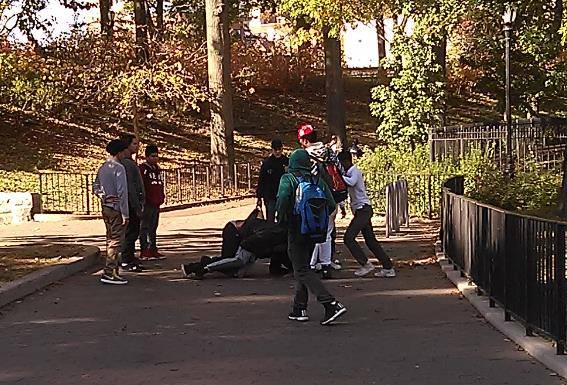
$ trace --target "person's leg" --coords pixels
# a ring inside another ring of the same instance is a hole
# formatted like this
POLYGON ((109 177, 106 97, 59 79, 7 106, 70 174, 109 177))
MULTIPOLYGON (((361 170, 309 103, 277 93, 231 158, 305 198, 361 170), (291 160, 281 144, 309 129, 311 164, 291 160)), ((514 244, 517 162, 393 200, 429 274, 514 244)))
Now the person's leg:
MULTIPOLYGON (((377 240, 372 226, 371 219, 369 219, 366 225, 362 228, 362 233, 366 244, 370 250, 381 263, 384 269, 391 269, 393 265, 391 259, 387 255, 377 240)), ((370 211, 372 214, 372 209, 370 206, 370 211)), ((372 217, 372 215, 369 216, 372 217)))
POLYGON ((149 246, 151 250, 155 253, 157 253, 157 230, 159 223, 159 207, 153 206, 149 206, 149 210, 150 224, 148 236, 149 240, 149 246))
POLYGON ((334 209, 336 210, 330 214, 329 219, 328 225, 326 242, 322 243, 320 249, 319 259, 322 265, 326 266, 330 266, 332 261, 332 236, 335 226, 335 221, 338 209, 334 209))
POLYGON ((238 230, 232 222, 228 222, 225 226, 222 231, 221 257, 226 258, 232 258, 236 253, 239 247, 240 243, 240 236, 238 230))
POLYGON ((360 245, 356 240, 357 236, 367 224, 370 219, 371 215, 371 211, 361 209, 354 212, 354 217, 351 221, 344 235, 344 242, 350 252, 357 262, 363 267, 368 261, 368 259, 360 245))
POLYGON ((135 262, 135 243, 139 236, 140 228, 140 219, 137 214, 135 210, 130 210, 129 215, 129 220, 125 235, 124 240, 122 247, 122 263, 126 264, 130 264, 135 262))
POLYGON ((143 212, 140 223, 140 235, 139 237, 142 256, 144 256, 145 252, 149 249, 149 235, 151 224, 150 212, 149 211, 150 206, 146 205, 143 212))
POLYGON ((122 217, 120 212, 107 207, 103 207, 103 218, 106 228, 107 248, 107 252, 104 271, 107 274, 111 275, 116 272, 118 267, 119 253, 124 232, 124 227, 122 223, 122 217))
POLYGON ((276 200, 272 200, 264 199, 264 203, 266 212, 266 220, 270 223, 275 223, 276 204, 276 200))
POLYGON ((295 234, 291 231, 288 237, 288 253, 294 269, 294 276, 296 280, 296 287, 293 305, 295 310, 306 310, 308 301, 308 290, 317 297, 318 301, 323 304, 334 302, 334 297, 330 294, 322 283, 319 277, 311 268, 309 263, 312 254, 313 244, 299 234, 295 234))
POLYGON ((225 258, 221 260, 207 264, 204 269, 208 272, 218 271, 221 272, 233 272, 238 270, 254 260, 254 255, 250 252, 240 247, 237 252, 235 256, 231 258, 225 258))

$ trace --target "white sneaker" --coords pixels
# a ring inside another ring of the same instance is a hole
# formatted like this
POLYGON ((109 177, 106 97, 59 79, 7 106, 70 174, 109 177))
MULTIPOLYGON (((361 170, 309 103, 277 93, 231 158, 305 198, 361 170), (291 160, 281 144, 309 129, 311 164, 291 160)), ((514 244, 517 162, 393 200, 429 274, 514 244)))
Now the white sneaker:
POLYGON ((338 261, 334 262, 331 262, 330 266, 335 270, 341 270, 342 268, 341 264, 337 263, 338 261))
POLYGON ((375 277, 384 278, 391 278, 396 277, 396 273, 393 267, 389 269, 382 269, 374 274, 375 277))
POLYGON ((362 266, 354 272, 354 275, 358 277, 362 277, 365 276, 374 270, 375 270, 375 266, 370 262, 368 262, 363 266, 362 266))
POLYGON ((320 271, 322 268, 322 264, 320 263, 318 263, 314 265, 311 265, 311 269, 316 271, 320 271))

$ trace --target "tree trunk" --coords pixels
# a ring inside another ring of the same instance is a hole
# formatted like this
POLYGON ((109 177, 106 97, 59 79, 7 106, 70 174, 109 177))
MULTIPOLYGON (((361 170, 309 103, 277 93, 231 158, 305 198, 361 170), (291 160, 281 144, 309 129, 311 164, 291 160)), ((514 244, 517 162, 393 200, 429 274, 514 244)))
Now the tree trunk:
MULTIPOLYGON (((434 51, 437 64, 441 67, 441 71, 436 80, 438 80, 442 82, 446 91, 447 82, 446 78, 446 74, 447 64, 446 66, 447 58, 447 49, 448 35, 446 29, 441 33, 443 34, 437 46, 434 47, 434 51)), ((441 126, 446 126, 446 110, 447 108, 445 99, 442 102, 442 112, 440 118, 439 116, 441 126)))
POLYGON ((346 133, 344 89, 342 70, 342 59, 340 37, 329 37, 329 28, 324 28, 323 32, 325 55, 325 73, 326 87, 327 123, 331 134, 336 135, 339 142, 340 147, 344 149, 348 146, 346 133))
POLYGON ((158 40, 162 40, 164 33, 164 0, 157 0, 156 7, 156 20, 157 34, 157 38, 158 40))
POLYGON ((231 171, 234 160, 233 117, 232 104, 230 50, 230 42, 228 26, 227 0, 206 0, 207 49, 208 53, 208 75, 209 89, 211 96, 210 106, 211 118, 210 126, 211 142, 211 163, 215 165, 227 165, 231 171))
POLYGON ((111 10, 112 4, 112 0, 100 0, 100 16, 101 32, 102 36, 108 40, 112 40, 113 30, 113 16, 111 10))
POLYGON ((136 58, 139 64, 142 64, 147 62, 149 58, 148 39, 148 30, 147 7, 145 0, 134 0, 134 11, 136 31, 136 58))
POLYGON ((380 67, 380 65, 382 61, 386 56, 386 44, 384 24, 384 19, 382 15, 376 19, 376 28, 378 47, 378 63, 380 67))

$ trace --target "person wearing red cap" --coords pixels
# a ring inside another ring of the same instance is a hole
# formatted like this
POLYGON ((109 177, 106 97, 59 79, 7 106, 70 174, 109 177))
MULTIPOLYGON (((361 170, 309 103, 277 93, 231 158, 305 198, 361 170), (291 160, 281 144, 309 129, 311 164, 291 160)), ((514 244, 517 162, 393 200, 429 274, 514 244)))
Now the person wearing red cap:
MULTIPOLYGON (((330 149, 322 142, 318 140, 317 132, 311 124, 307 123, 303 123, 298 126, 298 140, 302 148, 309 153, 312 165, 311 173, 316 176, 322 173, 320 166, 330 159, 330 149)), ((333 268, 339 269, 340 265, 332 263, 332 236, 335 226, 335 219, 337 214, 338 208, 329 214, 329 220, 327 238, 325 242, 316 245, 313 251, 311 262, 311 267, 316 270, 321 269, 322 274, 324 279, 331 278, 331 272, 333 268)), ((330 182, 326 180, 322 174, 323 179, 330 187, 330 182)))

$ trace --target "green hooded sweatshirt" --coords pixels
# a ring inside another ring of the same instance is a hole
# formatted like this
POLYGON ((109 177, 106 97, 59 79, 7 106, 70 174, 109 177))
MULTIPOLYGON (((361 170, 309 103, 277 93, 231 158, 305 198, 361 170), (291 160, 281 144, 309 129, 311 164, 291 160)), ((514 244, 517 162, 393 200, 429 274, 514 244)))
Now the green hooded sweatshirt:
POLYGON ((323 190, 327 199, 329 213, 331 213, 336 209, 336 204, 329 188, 325 182, 321 179, 311 175, 311 170, 312 164, 308 152, 302 149, 297 149, 290 155, 288 172, 281 177, 277 197, 276 209, 277 213, 277 223, 285 224, 289 227, 293 225, 291 220, 295 197, 295 192, 298 186, 298 182, 296 176, 301 176, 318 179, 318 184, 323 190))

